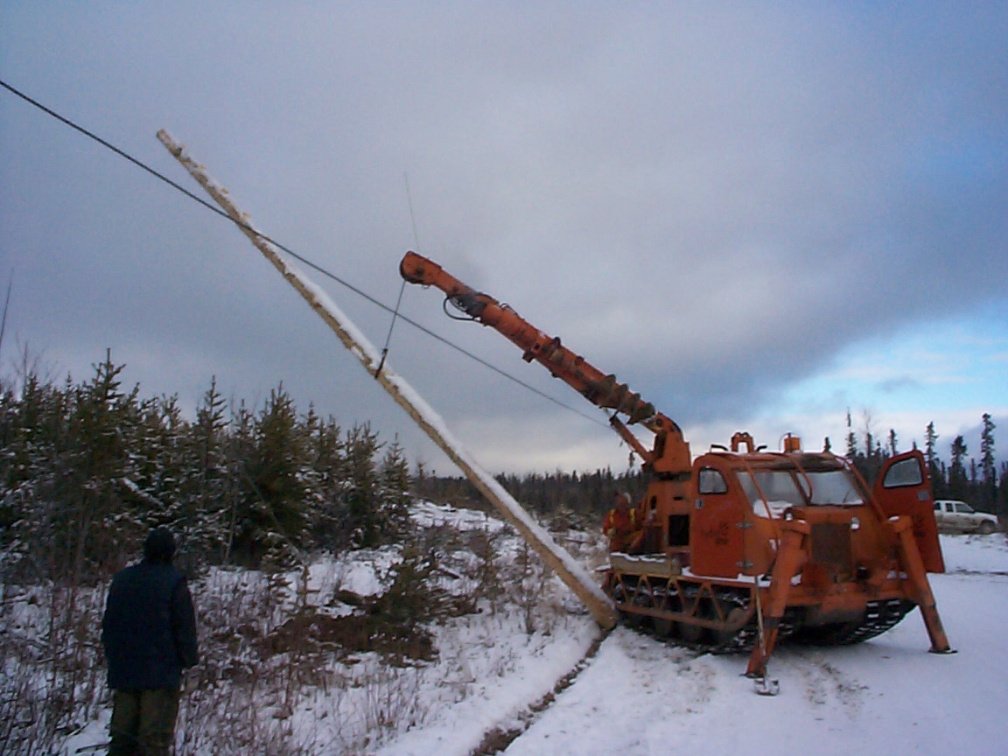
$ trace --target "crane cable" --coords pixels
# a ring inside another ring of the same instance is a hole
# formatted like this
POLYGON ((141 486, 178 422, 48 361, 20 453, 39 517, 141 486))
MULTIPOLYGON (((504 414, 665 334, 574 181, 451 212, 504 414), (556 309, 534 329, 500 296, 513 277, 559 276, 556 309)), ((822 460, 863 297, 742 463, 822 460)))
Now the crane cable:
MULTIPOLYGON (((405 289, 406 280, 404 278, 401 285, 395 308, 383 348, 381 354, 379 364, 375 370, 374 379, 378 379, 385 362, 388 352, 392 334, 399 311, 405 289)), ((415 217, 408 179, 408 174, 404 172, 404 179, 415 245, 419 253, 420 247, 415 217)))
POLYGON ((102 138, 49 108, 0 79, 0 86, 58 121, 89 138, 153 176, 187 197, 239 227, 254 234, 305 265, 344 287, 377 307, 393 314, 393 325, 398 317, 426 335, 455 350, 505 378, 551 402, 592 422, 605 427, 609 426, 597 418, 569 405, 481 358, 468 350, 454 343, 414 320, 398 313, 399 302, 394 309, 347 281, 245 223, 230 217, 226 212, 153 168, 102 138))
POLYGON ((374 378, 378 379, 385 362, 388 352, 392 334, 399 311, 406 283, 405 278, 401 285, 395 308, 392 314, 392 318, 386 338, 385 344, 382 349, 379 363, 375 371, 374 378))

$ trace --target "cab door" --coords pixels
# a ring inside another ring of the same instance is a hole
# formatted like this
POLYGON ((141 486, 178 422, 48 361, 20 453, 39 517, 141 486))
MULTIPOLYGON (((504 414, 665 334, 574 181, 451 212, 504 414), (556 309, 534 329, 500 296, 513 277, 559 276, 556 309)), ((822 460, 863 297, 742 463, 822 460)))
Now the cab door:
POLYGON ((743 556, 743 540, 745 512, 741 498, 730 490, 728 477, 717 460, 703 459, 697 461, 697 483, 698 497, 695 501, 690 524, 691 560, 690 567, 694 574, 717 577, 735 577, 744 571, 743 556))
POLYGON ((909 516, 913 524, 913 533, 927 572, 940 573, 946 571, 939 541, 929 478, 923 454, 918 449, 892 457, 885 463, 875 483, 873 495, 886 517, 909 516))

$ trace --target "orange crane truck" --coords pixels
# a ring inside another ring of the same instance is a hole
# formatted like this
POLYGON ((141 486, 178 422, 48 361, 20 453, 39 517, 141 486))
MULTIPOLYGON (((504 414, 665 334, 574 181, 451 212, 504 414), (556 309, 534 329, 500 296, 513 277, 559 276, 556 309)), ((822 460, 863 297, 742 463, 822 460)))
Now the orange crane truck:
POLYGON ((472 319, 501 333, 520 349, 525 360, 538 362, 596 406, 610 411, 611 428, 639 455, 650 481, 637 509, 645 531, 634 553, 612 552, 603 587, 627 624, 691 645, 749 653, 747 676, 765 679, 767 662, 780 640, 828 645, 857 643, 885 632, 918 606, 934 652, 950 652, 927 575, 945 571, 924 455, 916 450, 889 458, 871 488, 846 459, 826 452, 803 452, 799 438, 786 435, 781 452, 768 452, 746 433, 736 433, 728 444, 693 458, 680 426, 610 374, 606 374, 497 300, 462 283, 430 260, 410 251, 399 264, 405 281, 441 289, 449 303, 472 319), (654 435, 648 449, 629 428, 636 424, 654 435))

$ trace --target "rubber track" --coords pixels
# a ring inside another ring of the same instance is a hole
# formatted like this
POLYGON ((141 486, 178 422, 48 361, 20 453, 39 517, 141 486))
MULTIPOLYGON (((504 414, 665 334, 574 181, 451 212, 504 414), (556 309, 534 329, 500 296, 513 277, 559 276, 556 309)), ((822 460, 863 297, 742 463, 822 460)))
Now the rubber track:
POLYGON ((829 637, 806 641, 799 635, 795 638, 796 642, 812 645, 828 646, 835 645, 853 645, 878 636, 886 632, 900 622, 915 606, 912 602, 896 599, 868 602, 865 619, 860 625, 850 627, 829 637))
MULTIPOLYGON (((778 644, 792 642, 804 645, 829 646, 853 645, 883 634, 900 622, 916 606, 911 602, 900 599, 868 602, 864 619, 861 623, 839 626, 832 632, 817 634, 814 628, 809 628, 807 634, 796 624, 797 610, 788 610, 783 617, 778 629, 778 644)), ((693 649, 718 654, 749 653, 759 640, 759 632, 755 619, 741 628, 730 640, 717 644, 687 642, 675 635, 658 635, 649 621, 633 628, 662 640, 693 649)))

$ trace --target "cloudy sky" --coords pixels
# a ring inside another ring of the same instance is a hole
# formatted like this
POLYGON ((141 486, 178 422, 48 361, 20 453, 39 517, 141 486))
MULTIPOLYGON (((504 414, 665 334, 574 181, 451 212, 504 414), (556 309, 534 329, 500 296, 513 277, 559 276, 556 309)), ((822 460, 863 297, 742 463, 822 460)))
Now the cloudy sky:
MULTIPOLYGON (((639 392, 682 425, 696 453, 744 428, 774 449, 787 431, 818 449, 826 435, 842 449, 845 415, 908 448, 932 419, 944 445, 963 432, 974 453, 981 413, 990 412, 1008 439, 1008 7, 1002 3, 215 2, 0 2, 0 79, 194 191, 200 190, 154 137, 161 127, 185 143, 264 233, 391 307, 399 294, 398 261, 415 247, 466 282, 498 298, 639 392)), ((10 93, 0 88, 0 284, 13 283, 0 363, 9 378, 25 352, 56 377, 88 378, 107 350, 145 397, 171 393, 192 409, 215 377, 226 396, 258 406, 281 381, 305 411, 310 403, 345 426, 368 421, 387 439, 397 433, 412 457, 446 474, 450 467, 238 230, 205 208, 10 93)), ((588 416, 557 406, 399 321, 392 333, 389 364, 424 395, 487 468, 496 471, 626 468, 628 451, 600 422, 602 415, 488 329, 445 319, 437 291, 407 287, 401 312, 588 416)), ((384 344, 392 316, 337 283, 312 274, 376 345, 384 344)))

